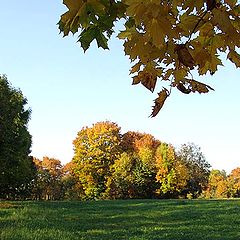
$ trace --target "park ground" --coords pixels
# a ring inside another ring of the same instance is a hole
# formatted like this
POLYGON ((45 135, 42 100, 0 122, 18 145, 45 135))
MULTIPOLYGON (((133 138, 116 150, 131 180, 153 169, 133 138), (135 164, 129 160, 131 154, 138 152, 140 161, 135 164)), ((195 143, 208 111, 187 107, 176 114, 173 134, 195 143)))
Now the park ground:
POLYGON ((156 239, 173 240, 203 239, 216 240, 235 240, 240 239, 240 199, 235 200, 135 200, 89 201, 36 201, 12 202, 0 201, 0 240, 70 240, 111 239, 152 240, 156 239))

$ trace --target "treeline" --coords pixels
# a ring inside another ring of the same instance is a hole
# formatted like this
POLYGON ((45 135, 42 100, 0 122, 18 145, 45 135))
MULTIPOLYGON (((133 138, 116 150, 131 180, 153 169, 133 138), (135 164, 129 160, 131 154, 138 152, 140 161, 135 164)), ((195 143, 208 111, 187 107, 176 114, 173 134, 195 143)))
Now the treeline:
POLYGON ((99 122, 90 127, 85 127, 78 133, 76 138, 73 142, 74 148, 74 156, 71 162, 64 165, 57 159, 45 157, 41 160, 32 157, 32 166, 31 181, 23 184, 13 191, 9 192, 5 197, 9 199, 56 200, 62 200, 67 199, 71 200, 106 199, 153 198, 221 198, 240 197, 240 168, 236 168, 228 176, 224 171, 214 170, 210 170, 210 165, 206 160, 199 147, 192 143, 182 145, 179 149, 175 149, 173 145, 162 142, 156 139, 150 134, 135 132, 128 132, 121 135, 120 128, 117 124, 110 122, 99 122))
POLYGON ((214 170, 210 171, 210 167, 199 147, 191 143, 182 145, 177 151, 172 145, 160 141, 149 134, 136 132, 128 132, 122 135, 120 127, 115 123, 109 122, 99 122, 90 127, 85 127, 78 133, 76 138, 73 142, 74 150, 74 156, 71 162, 63 166, 59 160, 46 157, 40 160, 30 156, 32 140, 28 128, 31 113, 31 109, 27 108, 27 100, 19 89, 13 88, 5 75, 0 75, 0 199, 22 199, 45 200, 76 199, 118 199, 141 198, 196 198, 200 197, 219 198, 240 197, 240 168, 234 169, 229 176, 224 171, 214 170))

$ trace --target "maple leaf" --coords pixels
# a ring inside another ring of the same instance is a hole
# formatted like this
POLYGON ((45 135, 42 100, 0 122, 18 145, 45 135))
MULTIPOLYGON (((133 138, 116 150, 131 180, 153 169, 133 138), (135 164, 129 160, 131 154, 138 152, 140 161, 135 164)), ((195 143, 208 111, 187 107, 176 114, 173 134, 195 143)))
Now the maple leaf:
POLYGON ((177 53, 180 64, 181 63, 187 67, 190 67, 188 68, 193 69, 195 65, 195 62, 193 58, 189 52, 185 44, 178 44, 177 46, 176 44, 175 50, 177 53))
POLYGON ((151 39, 152 37, 152 42, 156 47, 160 47, 164 44, 165 40, 164 39, 165 35, 158 20, 154 18, 153 18, 151 22, 150 23, 149 30, 150 34, 149 32, 151 39))
POLYGON ((154 91, 156 84, 157 80, 157 76, 150 73, 145 73, 144 77, 141 82, 143 85, 144 86, 152 92, 154 91))
POLYGON ((205 84, 192 79, 191 80, 186 79, 186 82, 190 83, 189 84, 189 89, 191 89, 191 92, 206 93, 210 91, 208 90, 214 90, 213 88, 208 85, 205 84))
POLYGON ((168 90, 165 88, 163 88, 161 92, 158 93, 158 98, 155 99, 153 109, 151 114, 150 117, 155 117, 159 112, 163 106, 165 101, 170 94, 168 90))
POLYGON ((184 34, 188 35, 189 34, 192 32, 195 26, 198 22, 199 20, 198 16, 194 15, 189 15, 187 12, 185 13, 180 17, 180 21, 179 25, 181 28, 184 34))
POLYGON ((141 82, 146 88, 152 92, 154 91, 156 84, 157 80, 157 76, 155 74, 148 72, 144 71, 140 71, 138 75, 133 77, 133 81, 132 83, 133 85, 137 84, 141 82))
POLYGON ((67 36, 71 31, 73 34, 77 32, 79 27, 79 19, 81 14, 83 14, 85 6, 85 5, 84 1, 80 0, 79 1, 71 0, 64 0, 63 3, 64 4, 67 6, 68 10, 67 12, 62 15, 60 20, 58 23, 60 31, 63 32, 64 36, 67 36))
POLYGON ((89 48, 91 42, 95 39, 96 35, 96 29, 94 28, 89 28, 84 30, 83 29, 82 33, 81 33, 78 41, 81 43, 81 47, 83 48, 84 52, 89 48))

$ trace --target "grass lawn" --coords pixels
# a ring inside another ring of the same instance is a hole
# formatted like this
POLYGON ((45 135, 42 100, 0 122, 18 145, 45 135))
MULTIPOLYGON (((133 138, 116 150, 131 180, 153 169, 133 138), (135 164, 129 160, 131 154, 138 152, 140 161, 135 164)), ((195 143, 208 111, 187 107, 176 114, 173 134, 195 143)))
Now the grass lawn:
POLYGON ((197 240, 202 239, 217 240, 236 240, 240 239, 240 200, 119 200, 117 201, 62 202, 0 202, 0 240, 7 240, 69 240, 108 239, 112 240, 125 239, 138 240, 147 239, 151 240, 158 239, 186 240, 191 239, 197 240))

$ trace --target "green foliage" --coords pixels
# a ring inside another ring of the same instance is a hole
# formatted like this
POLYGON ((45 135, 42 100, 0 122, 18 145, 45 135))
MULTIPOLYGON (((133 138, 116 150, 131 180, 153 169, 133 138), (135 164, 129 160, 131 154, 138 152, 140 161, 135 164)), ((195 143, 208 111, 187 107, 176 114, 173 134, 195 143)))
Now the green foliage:
POLYGON ((27 126, 31 113, 30 109, 26 109, 27 100, 19 89, 14 89, 8 81, 6 76, 0 76, 0 198, 14 198, 19 188, 23 190, 33 177, 34 171, 32 160, 29 156, 31 144, 31 136, 28 131, 27 126))
POLYGON ((61 19, 58 24, 61 32, 63 32, 64 36, 68 35, 70 33, 75 34, 80 27, 82 30, 79 36, 79 42, 81 43, 81 47, 86 51, 89 48, 92 41, 95 40, 97 41, 98 47, 102 47, 104 49, 108 49, 108 44, 107 42, 114 30, 112 29, 117 18, 120 18, 124 16, 125 6, 123 3, 119 2, 105 0, 101 1, 95 1, 97 0, 89 1, 85 1, 81 0, 77 1, 67 0, 62 1, 69 9, 66 13, 62 15, 61 19))
POLYGON ((74 200, 82 199, 84 196, 84 192, 81 184, 78 179, 78 178, 74 171, 75 167, 75 164, 71 161, 64 166, 62 170, 63 174, 61 181, 62 181, 63 191, 63 199, 74 200))
POLYGON ((156 99, 151 116, 156 116, 163 106, 165 101, 170 95, 173 88, 177 89, 184 94, 188 94, 192 92, 206 93, 213 89, 206 84, 196 81, 193 77, 192 71, 197 71, 199 75, 214 74, 222 64, 222 57, 224 52, 227 56, 227 59, 234 63, 236 67, 240 67, 240 56, 239 52, 240 38, 238 37, 240 29, 240 6, 239 1, 221 0, 200 0, 196 1, 174 0, 164 1, 154 0, 150 1, 134 0, 64 0, 63 3, 67 6, 68 11, 62 15, 58 24, 60 30, 66 37, 70 32, 74 34, 80 32, 78 40, 85 52, 89 47, 92 41, 96 40, 98 46, 108 50, 108 42, 114 30, 114 22, 121 20, 125 29, 118 34, 118 38, 124 41, 123 45, 125 53, 130 59, 133 64, 131 71, 133 78, 133 84, 141 84, 153 93, 158 81, 167 81, 169 86, 160 90, 156 99))
POLYGON ((192 143, 188 143, 190 144, 183 144, 177 153, 177 156, 178 160, 187 166, 189 177, 188 183, 184 191, 186 193, 184 194, 190 193, 192 194, 194 198, 199 196, 202 192, 202 191, 206 189, 210 172, 209 168, 212 166, 206 161, 205 157, 201 151, 200 147, 192 143))
POLYGON ((121 146, 123 153, 120 158, 115 161, 111 169, 111 175, 108 179, 107 184, 107 188, 105 196, 108 198, 150 198, 154 197, 155 193, 156 184, 155 177, 155 159, 154 159, 156 148, 161 143, 152 136, 153 135, 143 133, 135 132, 129 132, 123 134, 121 142, 121 146))
POLYGON ((120 158, 116 160, 111 169, 112 173, 108 180, 107 184, 106 197, 113 199, 118 199, 118 198, 122 199, 131 198, 152 198, 154 195, 154 190, 156 185, 155 182, 155 174, 153 170, 149 164, 142 159, 135 153, 123 153, 120 158))
POLYGON ((119 199, 131 198, 135 196, 134 193, 137 192, 133 190, 135 190, 135 180, 133 170, 134 172, 136 164, 140 161, 139 160, 136 155, 131 154, 127 153, 123 153, 120 157, 120 158, 116 160, 111 168, 112 175, 108 178, 106 185, 107 187, 106 192, 106 196, 107 198, 116 199, 121 198, 119 199))
POLYGON ((206 239, 217 240, 221 239, 228 240, 232 240, 239 239, 239 230, 240 220, 239 218, 240 200, 217 200, 213 201, 201 200, 126 200, 116 200, 114 201, 49 202, 19 202, 12 204, 0 202, 1 229, 0 234, 0 240, 17 240, 21 239, 36 240, 44 239, 59 240, 77 240, 81 239, 88 240, 99 239, 110 240, 114 239, 123 240, 127 239, 132 240, 185 240, 206 239))

